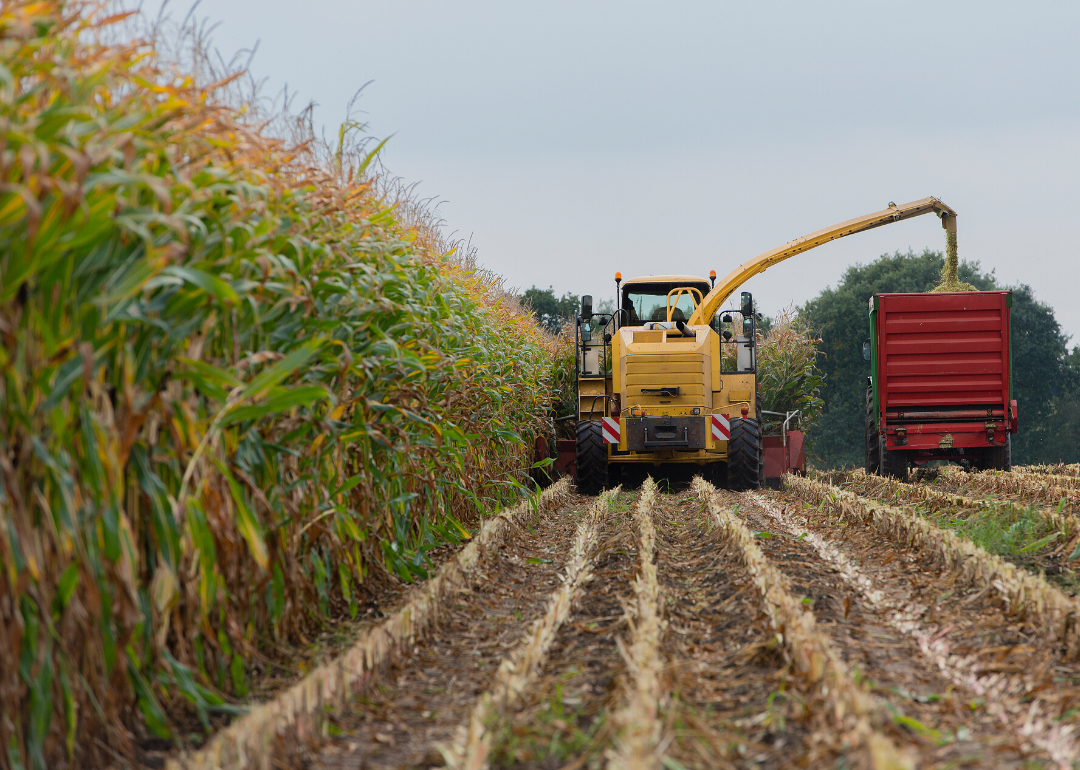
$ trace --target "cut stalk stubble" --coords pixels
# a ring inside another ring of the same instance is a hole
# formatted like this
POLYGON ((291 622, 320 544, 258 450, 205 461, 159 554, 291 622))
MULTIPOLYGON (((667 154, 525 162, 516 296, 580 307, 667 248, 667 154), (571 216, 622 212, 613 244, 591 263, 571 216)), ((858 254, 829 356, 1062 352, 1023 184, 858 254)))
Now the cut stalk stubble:
MULTIPOLYGON (((224 770, 254 768, 269 770, 277 737, 293 729, 301 737, 314 732, 327 709, 339 707, 371 673, 385 663, 393 651, 411 643, 435 621, 444 601, 468 583, 468 578, 475 570, 485 551, 504 541, 515 522, 533 510, 534 501, 527 500, 486 520, 479 533, 456 556, 445 563, 434 577, 413 589, 404 605, 382 622, 364 631, 350 649, 334 660, 321 666, 269 702, 258 705, 215 735, 201 751, 169 759, 165 770, 224 770)), ((542 511, 566 501, 570 493, 570 483, 564 478, 543 492, 538 503, 542 511)))
MULTIPOLYGON (((960 508, 982 509, 991 508, 1004 504, 1021 505, 1031 504, 1024 500, 1005 499, 1001 500, 983 499, 935 488, 926 484, 908 484, 892 478, 869 475, 859 469, 851 474, 852 487, 863 497, 891 498, 898 502, 917 503, 939 503, 960 508)), ((1070 513, 1059 512, 1056 508, 1036 506, 1036 513, 1053 529, 1062 531, 1069 539, 1080 534, 1080 517, 1070 513)), ((1045 485, 1037 485, 1035 489, 1019 486, 1012 491, 1033 497, 1040 495, 1045 498, 1045 485)), ((1064 490, 1060 497, 1068 496, 1064 490)), ((1054 500, 1051 492, 1050 499, 1054 500)))
POLYGON ((592 578, 590 570, 599 534, 601 517, 608 508, 613 497, 619 492, 619 488, 603 492, 588 510, 578 527, 569 553, 561 586, 549 598, 544 614, 534 622, 522 641, 501 663, 496 673, 494 684, 478 699, 467 722, 458 728, 458 735, 452 747, 439 749, 448 767, 465 770, 480 770, 487 767, 487 757, 498 726, 511 715, 522 694, 534 681, 558 632, 570 614, 574 601, 583 585, 592 578))
POLYGON ((662 617, 660 593, 655 557, 655 529, 652 519, 652 510, 656 496, 656 486, 650 476, 643 486, 634 510, 638 531, 639 572, 634 582, 634 600, 625 612, 631 632, 629 644, 618 639, 619 648, 627 664, 627 678, 624 685, 623 704, 614 716, 613 723, 617 731, 613 746, 606 753, 608 770, 655 770, 661 766, 660 743, 662 725, 659 716, 661 706, 666 697, 661 679, 664 663, 660 650, 666 624, 662 617))
POLYGON ((1037 699, 1030 704, 1022 702, 1030 689, 1020 678, 999 674, 980 675, 977 668, 981 664, 977 656, 951 653, 952 641, 938 627, 929 627, 920 620, 928 606, 916 603, 911 596, 905 596, 899 601, 876 589, 872 581, 855 566, 837 547, 799 525, 763 495, 749 494, 756 505, 776 522, 788 536, 805 540, 823 560, 833 566, 847 583, 857 590, 868 604, 886 610, 886 618, 892 627, 913 639, 927 659, 935 663, 942 674, 956 686, 985 699, 987 711, 1013 731, 1019 745, 1029 742, 1047 752, 1062 770, 1070 769, 1069 758, 1076 756, 1077 747, 1070 727, 1056 722, 1051 714, 1043 713, 1037 699))
POLYGON ((1080 603, 1049 583, 1045 578, 1022 569, 947 530, 943 529, 916 513, 900 507, 890 506, 808 478, 787 475, 783 478, 788 488, 844 519, 871 525, 895 542, 912 547, 941 563, 945 569, 955 571, 959 581, 992 591, 1004 602, 1006 615, 1031 622, 1045 642, 1061 646, 1064 660, 1073 661, 1080 659, 1080 631, 1075 620, 1080 613, 1080 603))
POLYGON ((852 754, 865 753, 870 765, 876 770, 909 770, 915 766, 912 758, 901 752, 890 739, 874 728, 870 721, 872 717, 882 718, 876 702, 863 685, 857 683, 827 637, 817 629, 815 616, 788 591, 784 577, 768 560, 754 541, 754 536, 744 523, 722 505, 717 490, 698 476, 693 483, 693 491, 706 506, 710 518, 724 541, 735 549, 738 559, 751 575, 763 606, 794 668, 814 686, 829 706, 827 715, 838 735, 852 754))

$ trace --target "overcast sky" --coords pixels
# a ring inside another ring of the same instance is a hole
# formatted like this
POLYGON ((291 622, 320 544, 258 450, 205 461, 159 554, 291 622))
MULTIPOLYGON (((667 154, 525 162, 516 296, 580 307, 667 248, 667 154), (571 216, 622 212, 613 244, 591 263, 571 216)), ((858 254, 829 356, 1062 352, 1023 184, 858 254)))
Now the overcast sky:
MULTIPOLYGON (((808 232, 898 203, 935 195, 959 211, 959 255, 994 270, 1002 283, 1027 282, 1080 344, 1078 179, 1080 164, 1080 2, 952 2, 948 3, 782 2, 425 2, 414 0, 202 0, 195 13, 218 23, 213 40, 225 56, 260 43, 251 68, 270 96, 285 86, 317 105, 316 121, 337 128, 355 91, 371 80, 357 104, 375 137, 392 136, 382 156, 387 168, 440 200, 448 227, 478 245, 480 260, 518 288, 554 286, 555 291, 614 296, 613 274, 727 272, 745 260, 808 232)), ((838 280, 846 267, 887 252, 945 248, 939 220, 926 216, 851 237, 793 258, 747 283, 765 313, 804 302, 838 280)), ((191 4, 172 0, 171 13, 182 17, 191 4)))

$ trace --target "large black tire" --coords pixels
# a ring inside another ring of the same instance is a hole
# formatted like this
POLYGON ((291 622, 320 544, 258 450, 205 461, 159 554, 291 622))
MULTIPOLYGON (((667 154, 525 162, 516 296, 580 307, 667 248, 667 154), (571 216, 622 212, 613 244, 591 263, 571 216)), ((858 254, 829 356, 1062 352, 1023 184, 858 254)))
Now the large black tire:
POLYGON ((1011 471, 1011 435, 1006 434, 1006 444, 1002 447, 993 447, 985 450, 981 461, 979 467, 985 470, 990 470, 1011 471))
POLYGON ((868 475, 878 475, 880 471, 879 435, 877 430, 875 416, 873 412, 873 395, 872 386, 868 385, 866 397, 865 420, 865 470, 868 475))
POLYGON ((763 482, 763 473, 764 469, 761 426, 758 420, 751 418, 735 418, 730 420, 730 437, 728 445, 727 485, 729 489, 739 491, 761 489, 763 482))
POLYGON ((603 440, 601 420, 578 420, 576 430, 576 485, 580 493, 588 495, 597 495, 607 487, 609 482, 609 474, 607 450, 603 440))
POLYGON ((882 438, 879 442, 880 450, 880 471, 881 475, 898 479, 906 482, 908 477, 909 459, 907 451, 901 450, 887 450, 885 442, 882 438))

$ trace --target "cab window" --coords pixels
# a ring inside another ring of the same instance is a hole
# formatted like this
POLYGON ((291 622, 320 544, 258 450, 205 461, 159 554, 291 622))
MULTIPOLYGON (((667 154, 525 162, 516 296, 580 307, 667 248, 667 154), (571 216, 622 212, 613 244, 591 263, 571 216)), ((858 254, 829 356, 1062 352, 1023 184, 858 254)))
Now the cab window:
MULTIPOLYGON (((630 324, 636 325, 652 321, 667 321, 668 292, 679 287, 675 285, 651 286, 628 286, 624 296, 623 308, 628 311, 630 324)), ((672 321, 687 321, 696 307, 696 297, 685 291, 679 296, 672 313, 672 321)), ((702 294, 709 293, 706 287, 702 294)))

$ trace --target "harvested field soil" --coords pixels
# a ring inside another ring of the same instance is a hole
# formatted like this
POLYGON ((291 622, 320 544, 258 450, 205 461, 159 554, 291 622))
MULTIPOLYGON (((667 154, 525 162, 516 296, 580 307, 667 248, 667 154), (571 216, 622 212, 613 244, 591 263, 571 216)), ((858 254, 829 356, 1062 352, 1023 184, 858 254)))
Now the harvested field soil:
POLYGON ((632 597, 632 583, 637 567, 638 553, 631 507, 637 495, 624 493, 618 497, 603 526, 592 569, 593 579, 580 593, 569 620, 558 633, 534 687, 529 690, 493 752, 492 767, 557 768, 576 762, 579 767, 602 766, 603 749, 611 743, 612 727, 607 716, 616 708, 620 684, 626 669, 618 641, 627 629, 625 610, 632 597))
POLYGON ((1072 597, 940 528, 906 497, 926 502, 913 484, 893 485, 889 508, 824 483, 790 478, 786 491, 732 493, 695 481, 691 488, 661 494, 649 480, 640 489, 609 492, 598 498, 571 496, 541 514, 524 516, 476 562, 416 644, 393 650, 352 695, 314 727, 296 729, 302 740, 278 739, 273 760, 281 768, 519 768, 533 770, 744 768, 842 768, 876 770, 971 768, 1073 768, 1080 755, 1080 656, 1072 597))
POLYGON ((686 767, 785 767, 791 756, 804 756, 811 751, 807 725, 799 721, 800 705, 804 699, 785 662, 749 575, 728 549, 720 546, 715 533, 709 530, 696 500, 686 496, 667 496, 656 516, 659 531, 657 564, 666 601, 669 628, 664 647, 672 696, 664 721, 671 741, 666 753, 686 767))
POLYGON ((350 706, 333 717, 326 730, 332 738, 302 758, 300 766, 312 768, 392 768, 443 764, 438 748, 451 742, 455 728, 467 718, 476 698, 487 688, 500 662, 542 610, 546 596, 555 588, 576 522, 592 501, 582 497, 539 519, 532 528, 514 533, 510 542, 499 553, 492 553, 473 577, 473 586, 462 586, 458 598, 450 600, 435 631, 398 656, 386 672, 358 694, 350 706))
POLYGON ((757 533, 762 549, 789 579, 792 591, 801 596, 850 668, 872 683, 872 691, 895 722, 894 739, 915 749, 922 760, 921 767, 956 767, 973 766, 1021 768, 1039 753, 1021 748, 1015 736, 1002 732, 1000 721, 979 705, 983 694, 957 687, 920 648, 917 642, 896 627, 890 607, 919 604, 934 613, 935 629, 949 628, 950 638, 978 655, 978 651, 993 649, 1004 667, 1045 662, 1023 655, 1025 638, 1017 629, 1001 628, 999 609, 976 606, 946 578, 930 571, 913 555, 882 543, 870 531, 852 527, 842 531, 786 522, 797 515, 795 506, 768 506, 764 493, 731 500, 740 504, 739 514, 757 533), (808 529, 833 544, 840 543, 845 554, 888 600, 869 601, 865 593, 845 579, 834 563, 825 560, 801 532, 808 529))

